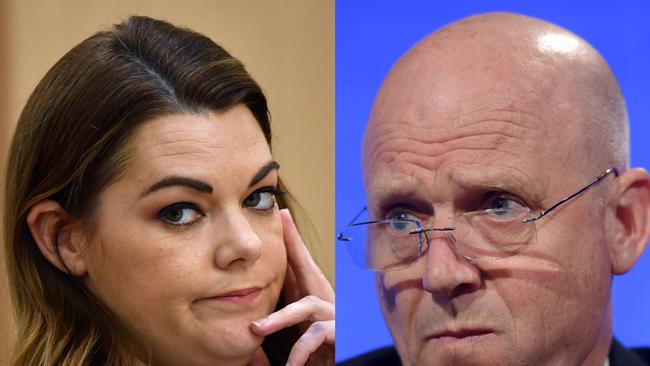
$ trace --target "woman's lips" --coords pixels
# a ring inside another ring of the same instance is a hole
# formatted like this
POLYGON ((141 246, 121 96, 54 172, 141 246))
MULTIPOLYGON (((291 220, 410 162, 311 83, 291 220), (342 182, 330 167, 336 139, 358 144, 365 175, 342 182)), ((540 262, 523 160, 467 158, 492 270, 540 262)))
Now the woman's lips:
POLYGON ((235 303, 242 304, 249 303, 253 301, 258 297, 261 292, 261 287, 252 287, 248 288, 231 291, 209 298, 211 300, 235 303))

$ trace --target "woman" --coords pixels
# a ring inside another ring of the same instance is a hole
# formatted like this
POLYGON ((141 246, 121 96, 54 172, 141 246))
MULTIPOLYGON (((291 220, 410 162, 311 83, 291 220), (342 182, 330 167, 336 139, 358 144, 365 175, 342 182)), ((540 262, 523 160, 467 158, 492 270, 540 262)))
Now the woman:
POLYGON ((265 97, 239 61, 203 35, 149 18, 134 16, 110 31, 97 33, 71 50, 51 69, 35 89, 21 115, 11 148, 7 177, 5 223, 8 270, 17 327, 14 365, 133 365, 144 364, 221 365, 306 364, 333 364, 334 320, 333 291, 304 246, 289 214, 288 201, 270 151, 271 131, 265 97))

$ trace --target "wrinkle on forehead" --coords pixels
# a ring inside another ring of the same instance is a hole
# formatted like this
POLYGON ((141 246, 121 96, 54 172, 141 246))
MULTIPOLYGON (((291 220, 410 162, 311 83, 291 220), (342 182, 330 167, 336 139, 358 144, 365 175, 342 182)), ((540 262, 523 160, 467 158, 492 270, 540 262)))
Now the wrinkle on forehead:
POLYGON ((372 170, 375 164, 389 165, 397 161, 428 171, 434 171, 446 156, 463 150, 476 152, 475 157, 485 162, 502 159, 505 154, 512 159, 531 154, 533 150, 540 150, 536 145, 544 138, 534 127, 539 125, 533 115, 504 110, 490 111, 471 111, 461 115, 447 125, 433 125, 427 128, 420 127, 422 123, 409 121, 378 124, 366 134, 364 157, 366 170, 372 170))
MULTIPOLYGON (((401 139, 409 139, 405 153, 419 145, 448 141, 466 134, 462 129, 477 128, 476 134, 484 134, 485 125, 512 124, 511 128, 501 129, 502 139, 518 140, 537 145, 535 149, 542 159, 555 162, 557 168, 565 168, 592 176, 594 164, 599 171, 607 166, 627 164, 627 120, 624 103, 615 79, 598 53, 580 38, 565 30, 540 20, 511 14, 488 14, 462 20, 431 35, 419 43, 396 64, 379 91, 368 123, 363 148, 364 175, 367 179, 369 168, 375 159, 389 159, 391 152, 380 153, 388 144, 389 136, 398 137, 401 133, 389 130, 402 128, 401 139), (407 136, 408 128, 418 131, 407 136), (433 134, 442 136, 435 141, 433 134), (395 128, 385 127, 394 124, 395 128)), ((497 137, 493 139, 494 148, 507 153, 497 137)), ((425 148, 436 156, 442 146, 425 148)), ((489 142, 478 148, 490 148, 489 142)))

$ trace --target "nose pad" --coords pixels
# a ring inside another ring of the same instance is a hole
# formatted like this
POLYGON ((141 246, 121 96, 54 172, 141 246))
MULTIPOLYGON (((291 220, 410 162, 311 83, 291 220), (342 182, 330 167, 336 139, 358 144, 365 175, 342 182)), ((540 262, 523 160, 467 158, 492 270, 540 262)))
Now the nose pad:
POLYGON ((480 271, 475 264, 464 257, 458 250, 454 241, 452 231, 431 231, 426 233, 428 245, 425 252, 421 255, 425 258, 425 271, 422 282, 423 288, 434 294, 450 298, 458 294, 461 289, 465 292, 479 288, 481 283, 481 278, 480 271))
POLYGON ((419 252, 418 258, 423 257, 427 254, 432 241, 435 241, 435 239, 442 240, 442 239, 446 240, 447 244, 455 253, 459 254, 464 257, 465 257, 456 245, 456 241, 453 235, 455 228, 448 226, 441 226, 433 228, 423 229, 421 233, 419 252))
POLYGON ((222 221, 219 226, 216 245, 215 258, 216 263, 219 268, 225 269, 238 263, 249 265, 256 262, 260 258, 262 250, 262 240, 252 226, 250 222, 243 212, 238 210, 235 212, 231 212, 224 215, 222 221))

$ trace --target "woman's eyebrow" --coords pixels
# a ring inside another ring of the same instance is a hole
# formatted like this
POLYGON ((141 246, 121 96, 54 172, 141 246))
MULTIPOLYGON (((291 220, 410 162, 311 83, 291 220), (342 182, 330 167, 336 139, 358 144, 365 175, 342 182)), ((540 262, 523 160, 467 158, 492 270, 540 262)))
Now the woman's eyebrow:
MULTIPOLYGON (((169 176, 155 183, 145 190, 141 195, 141 198, 153 192, 166 188, 176 186, 188 187, 203 193, 213 193, 213 187, 207 183, 192 178, 180 176, 169 176)), ((270 161, 263 166, 253 177, 249 184, 249 188, 253 186, 268 175, 272 171, 279 169, 279 164, 275 161, 270 161)))
POLYGON ((143 197, 146 195, 158 190, 174 186, 181 186, 186 187, 205 193, 213 193, 213 187, 206 183, 192 178, 180 176, 169 176, 155 183, 147 189, 140 195, 143 197))
POLYGON ((271 171, 278 170, 280 166, 279 165, 276 161, 270 161, 264 165, 253 177, 250 183, 249 184, 249 188, 255 185, 256 184, 270 173, 271 171))

